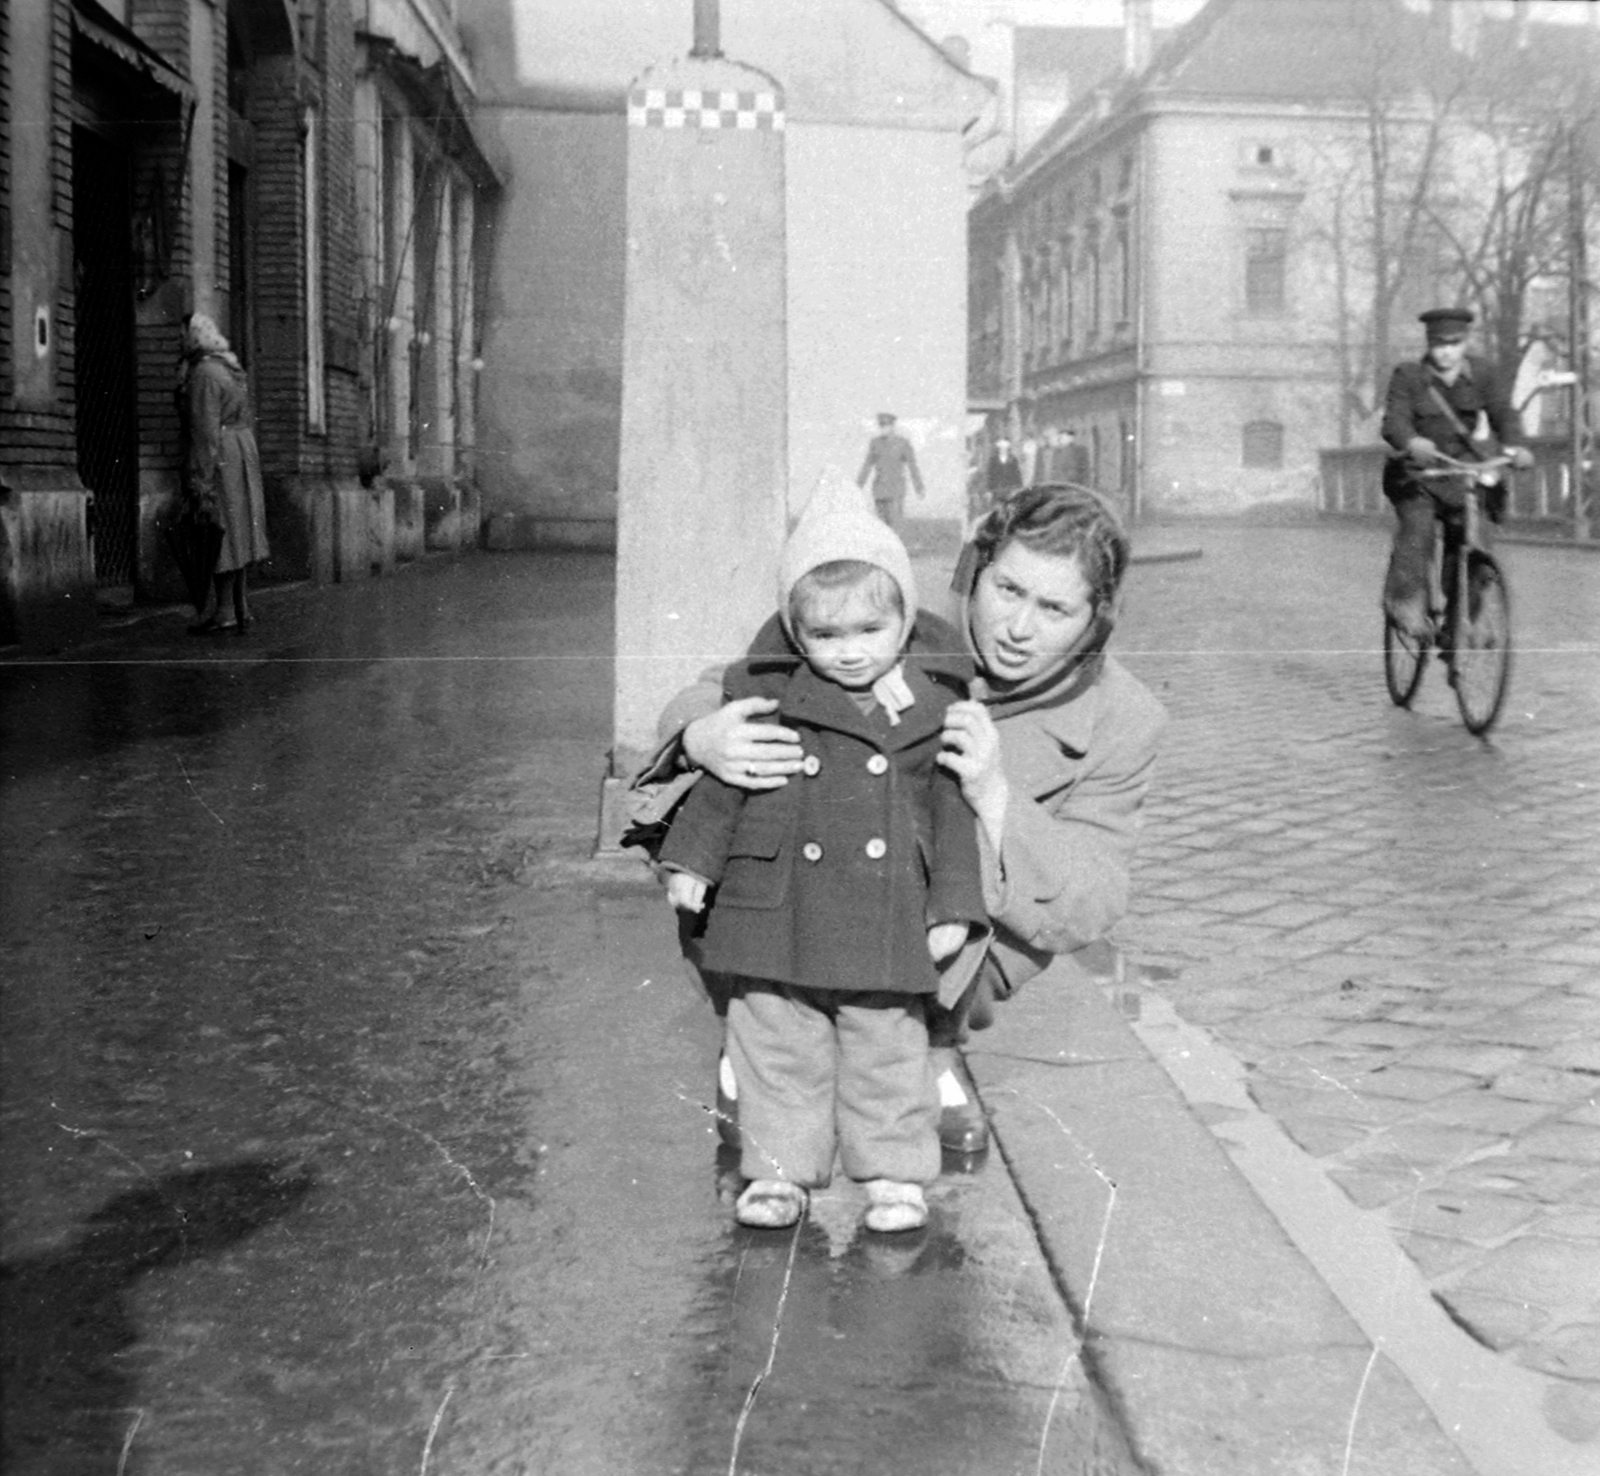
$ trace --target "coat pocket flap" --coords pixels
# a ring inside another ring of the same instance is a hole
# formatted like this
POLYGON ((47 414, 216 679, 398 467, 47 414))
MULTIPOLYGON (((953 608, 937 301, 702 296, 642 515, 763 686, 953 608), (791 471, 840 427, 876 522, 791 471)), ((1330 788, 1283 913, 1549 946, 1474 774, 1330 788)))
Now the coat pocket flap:
POLYGON ((761 859, 772 859, 778 855, 788 834, 788 823, 780 818, 763 818, 752 823, 748 822, 739 826, 729 844, 728 855, 761 859))

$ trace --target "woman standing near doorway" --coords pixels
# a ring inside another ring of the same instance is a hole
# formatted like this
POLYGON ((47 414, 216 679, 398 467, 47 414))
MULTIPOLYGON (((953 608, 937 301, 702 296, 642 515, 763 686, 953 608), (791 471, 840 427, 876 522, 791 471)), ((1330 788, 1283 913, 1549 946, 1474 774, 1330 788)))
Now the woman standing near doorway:
POLYGON ((202 609, 190 633, 245 632, 253 622, 247 591, 247 566, 268 556, 262 480, 244 370, 211 317, 194 313, 187 320, 183 358, 179 370, 177 399, 184 440, 184 490, 223 530, 209 611, 202 609))

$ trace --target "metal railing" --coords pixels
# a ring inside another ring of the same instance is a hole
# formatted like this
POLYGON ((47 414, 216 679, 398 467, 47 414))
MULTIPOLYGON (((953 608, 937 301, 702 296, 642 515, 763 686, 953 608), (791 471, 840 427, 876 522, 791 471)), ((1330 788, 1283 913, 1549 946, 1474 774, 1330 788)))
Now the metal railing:
MULTIPOLYGON (((1573 497, 1570 443, 1564 438, 1538 438, 1527 443, 1536 460, 1533 468, 1513 474, 1506 523, 1556 534, 1573 532, 1575 510, 1573 497)), ((1318 509, 1322 515, 1355 517, 1388 515, 1388 504, 1382 493, 1381 480, 1389 449, 1383 444, 1323 449, 1319 454, 1318 509)), ((1592 470, 1588 488, 1590 523, 1594 523, 1596 489, 1592 470)))

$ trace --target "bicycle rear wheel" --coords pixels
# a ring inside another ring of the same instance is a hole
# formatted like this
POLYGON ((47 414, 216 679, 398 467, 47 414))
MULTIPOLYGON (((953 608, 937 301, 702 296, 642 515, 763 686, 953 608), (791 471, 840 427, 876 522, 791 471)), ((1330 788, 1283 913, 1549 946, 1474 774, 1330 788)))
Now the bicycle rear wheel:
POLYGON ((1475 551, 1471 556, 1468 574, 1469 588, 1467 618, 1463 621, 1459 643, 1452 657, 1456 698, 1465 727, 1475 735, 1483 735, 1493 726, 1501 712, 1508 691, 1512 661, 1512 642, 1509 592, 1502 571, 1491 555, 1475 551))
POLYGON ((1395 705, 1405 708, 1409 706, 1421 682, 1428 659, 1430 647, 1428 639, 1407 634, 1386 617, 1383 636, 1385 677, 1389 693, 1395 705))

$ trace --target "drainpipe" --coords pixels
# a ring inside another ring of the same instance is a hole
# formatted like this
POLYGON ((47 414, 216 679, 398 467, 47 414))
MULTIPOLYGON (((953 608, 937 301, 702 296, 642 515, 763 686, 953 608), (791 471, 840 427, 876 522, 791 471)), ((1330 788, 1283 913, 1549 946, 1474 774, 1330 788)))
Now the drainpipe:
POLYGON ((719 0, 694 0, 694 40, 690 55, 699 59, 714 59, 721 58, 719 0))

